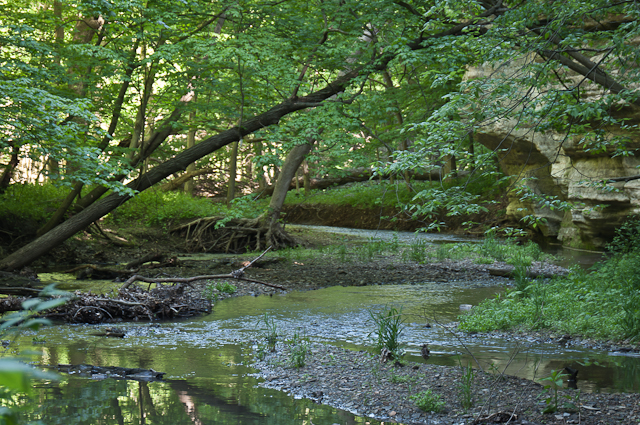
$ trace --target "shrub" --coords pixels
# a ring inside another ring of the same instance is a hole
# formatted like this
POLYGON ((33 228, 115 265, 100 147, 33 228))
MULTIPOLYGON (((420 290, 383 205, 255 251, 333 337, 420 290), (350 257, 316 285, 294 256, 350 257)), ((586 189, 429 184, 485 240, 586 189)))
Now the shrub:
POLYGON ((442 411, 445 405, 445 402, 441 400, 441 396, 437 394, 431 393, 433 392, 429 389, 409 397, 415 403, 417 407, 426 412, 433 412, 437 413, 442 411))

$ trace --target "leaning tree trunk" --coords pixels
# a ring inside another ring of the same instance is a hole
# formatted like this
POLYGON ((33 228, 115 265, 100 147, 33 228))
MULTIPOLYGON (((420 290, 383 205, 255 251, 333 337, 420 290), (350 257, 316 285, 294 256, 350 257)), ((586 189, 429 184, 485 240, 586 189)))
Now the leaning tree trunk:
POLYGON ((269 243, 276 249, 281 246, 294 245, 298 242, 285 232, 281 224, 280 216, 287 193, 292 180, 306 156, 311 150, 312 146, 312 142, 295 146, 286 157, 277 180, 265 219, 268 225, 267 239, 269 243))
MULTIPOLYGON (((195 146, 180 153, 174 157, 148 171, 127 185, 131 189, 141 192, 152 186, 172 174, 185 169, 191 163, 245 136, 270 125, 277 124, 281 118, 291 113, 320 105, 323 101, 344 90, 349 83, 361 73, 363 69, 357 69, 338 78, 324 88, 305 96, 286 100, 267 111, 244 122, 241 127, 235 127, 205 139, 195 146)), ((0 261, 0 270, 11 271, 25 266, 52 249, 89 225, 118 207, 133 196, 127 194, 113 193, 94 203, 35 240, 0 261)), ((385 67, 392 55, 384 63, 385 67)), ((182 112, 181 107, 175 110, 182 112)))
POLYGON ((259 251, 269 247, 276 249, 284 247, 298 245, 300 242, 285 231, 281 224, 280 216, 289 186, 305 157, 311 150, 312 142, 295 146, 287 156, 278 177, 273 195, 267 212, 260 217, 252 219, 241 218, 226 221, 224 227, 217 226, 223 217, 212 217, 200 218, 171 229, 170 232, 184 237, 184 248, 190 252, 240 253, 254 250, 259 251))

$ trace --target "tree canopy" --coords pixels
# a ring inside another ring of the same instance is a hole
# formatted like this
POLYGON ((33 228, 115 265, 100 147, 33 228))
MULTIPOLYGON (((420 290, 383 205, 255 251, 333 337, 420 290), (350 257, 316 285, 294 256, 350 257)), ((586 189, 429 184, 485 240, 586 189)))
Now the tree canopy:
MULTIPOLYGON (((0 189, 19 181, 16 165, 27 157, 40 164, 40 175, 70 187, 70 193, 37 240, 0 262, 0 268, 19 268, 140 192, 197 162, 200 168, 229 161, 225 147, 237 142, 258 180, 264 166, 280 167, 285 153, 297 145, 318 142, 310 158, 332 170, 374 165, 378 173, 403 175, 406 171, 427 170, 458 160, 455 168, 470 171, 469 180, 494 171, 494 148, 474 150, 473 135, 485 131, 499 121, 532 132, 558 131, 568 140, 575 137, 589 150, 631 156, 637 139, 639 6, 634 2, 582 1, 423 1, 381 0, 267 1, 263 0, 143 2, 113 0, 31 2, 24 0, 0 0, 0 157, 5 165, 0 189), (198 143, 188 145, 189 133, 198 143)), ((469 205, 469 193, 464 186, 415 194, 427 207, 417 207, 416 213, 428 214, 429 201, 445 198, 455 214, 469 205)))

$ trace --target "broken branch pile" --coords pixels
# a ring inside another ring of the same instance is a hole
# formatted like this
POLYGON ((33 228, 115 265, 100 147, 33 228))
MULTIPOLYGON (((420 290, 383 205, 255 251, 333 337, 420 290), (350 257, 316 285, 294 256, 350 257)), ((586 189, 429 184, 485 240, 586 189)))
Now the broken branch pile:
POLYGON ((174 286, 159 285, 155 288, 149 291, 134 285, 120 291, 119 298, 109 298, 88 293, 84 294, 78 293, 76 298, 63 305, 46 313, 46 317, 62 319, 71 323, 88 323, 92 324, 106 322, 130 321, 183 318, 211 312, 211 302, 184 291, 185 285, 179 284, 174 286))

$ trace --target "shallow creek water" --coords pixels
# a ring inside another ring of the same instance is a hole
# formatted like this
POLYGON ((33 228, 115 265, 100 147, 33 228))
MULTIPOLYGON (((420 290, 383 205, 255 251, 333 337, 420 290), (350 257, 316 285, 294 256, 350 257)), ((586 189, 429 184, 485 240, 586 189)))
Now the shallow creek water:
POLYGON ((276 296, 233 298, 219 302, 211 315, 187 321, 159 323, 127 323, 120 325, 128 334, 122 339, 110 339, 90 335, 107 326, 57 326, 41 330, 36 336, 45 343, 34 343, 32 339, 36 334, 23 334, 16 342, 20 350, 35 349, 43 352, 41 364, 90 364, 94 365, 149 368, 167 373, 164 382, 140 382, 109 379, 89 379, 64 375, 59 383, 39 383, 35 396, 39 401, 36 409, 26 413, 29 419, 44 419, 45 423, 84 424, 141 423, 176 424, 189 423, 296 424, 312 422, 316 424, 349 424, 379 423, 333 408, 314 404, 306 400, 296 400, 286 394, 258 387, 259 380, 247 375, 254 371, 248 366, 261 328, 260 319, 265 312, 275 319, 282 341, 297 332, 312 340, 356 349, 366 349, 373 345, 373 324, 368 312, 389 305, 402 305, 408 321, 404 339, 408 359, 423 362, 417 351, 423 343, 428 343, 432 353, 429 362, 446 365, 466 364, 470 359, 465 350, 471 351, 487 371, 491 365, 501 370, 510 362, 506 373, 528 378, 547 377, 551 370, 569 365, 580 368, 579 388, 589 391, 638 391, 640 359, 610 356, 604 351, 560 347, 556 344, 520 343, 498 339, 465 337, 460 341, 445 327, 459 314, 459 304, 472 304, 502 289, 493 287, 467 288, 460 286, 428 284, 393 286, 340 287, 276 296), (431 328, 426 328, 424 319, 413 314, 430 316, 431 328), (581 366, 585 361, 598 362, 600 366, 581 366))
POLYGON ((124 339, 112 339, 91 335, 111 325, 61 325, 43 329, 36 334, 23 334, 11 345, 14 351, 37 350, 44 354, 36 360, 42 364, 89 364, 93 365, 148 368, 167 373, 163 382, 143 382, 108 379, 91 379, 62 374, 59 382, 39 382, 33 396, 38 402, 23 413, 28 420, 42 419, 46 424, 209 424, 378 424, 380 422, 305 400, 297 400, 284 393, 259 387, 259 379, 249 375, 254 372, 249 366, 262 328, 261 319, 265 313, 275 319, 282 342, 297 332, 313 341, 357 349, 369 349, 374 345, 373 324, 369 311, 378 311, 388 305, 402 307, 408 325, 402 339, 405 344, 406 358, 412 361, 425 362, 419 355, 421 345, 428 342, 431 352, 430 363, 453 366, 470 362, 472 353, 486 371, 494 369, 529 379, 548 377, 551 370, 569 366, 580 369, 578 387, 585 391, 640 391, 640 358, 613 356, 606 351, 562 346, 531 341, 454 335, 450 326, 460 313, 460 304, 475 304, 502 291, 501 287, 474 286, 470 281, 443 284, 349 287, 336 287, 304 292, 292 292, 286 295, 233 298, 218 302, 210 315, 180 322, 142 323, 125 323, 117 326, 127 331, 124 339))

